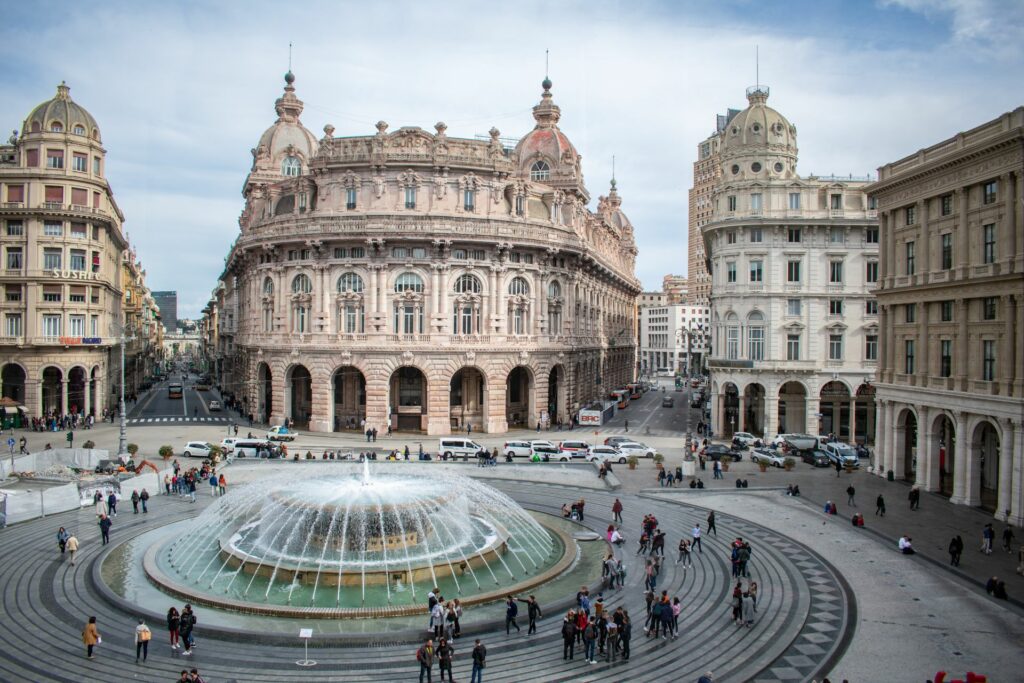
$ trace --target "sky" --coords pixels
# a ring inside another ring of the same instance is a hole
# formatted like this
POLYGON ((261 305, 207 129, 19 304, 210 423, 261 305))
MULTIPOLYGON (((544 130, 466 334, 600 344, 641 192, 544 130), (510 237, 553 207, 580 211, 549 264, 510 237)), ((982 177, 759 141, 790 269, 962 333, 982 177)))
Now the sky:
POLYGON ((745 88, 758 80, 771 88, 770 104, 798 127, 799 174, 873 174, 876 168, 1024 104, 1024 3, 1019 0, 741 0, 654 2, 631 0, 476 2, 168 2, 83 1, 5 4, 0 127, 17 128, 35 105, 52 97, 62 79, 71 87, 71 96, 97 118, 107 152, 107 177, 126 218, 125 228, 154 290, 178 290, 178 317, 198 317, 219 277, 243 207, 241 189, 252 160, 250 150, 273 121, 292 42, 292 65, 305 126, 320 138, 325 124, 335 125, 335 136, 372 135, 376 121, 431 130, 436 121, 448 123, 448 136, 471 137, 495 127, 516 139, 531 131, 548 49, 554 98, 563 111, 560 126, 581 153, 586 183, 594 199, 608 191, 613 155, 618 188, 638 241, 637 275, 647 290, 658 290, 665 273, 687 273, 687 195, 698 143, 714 131, 715 114, 746 106, 745 88))

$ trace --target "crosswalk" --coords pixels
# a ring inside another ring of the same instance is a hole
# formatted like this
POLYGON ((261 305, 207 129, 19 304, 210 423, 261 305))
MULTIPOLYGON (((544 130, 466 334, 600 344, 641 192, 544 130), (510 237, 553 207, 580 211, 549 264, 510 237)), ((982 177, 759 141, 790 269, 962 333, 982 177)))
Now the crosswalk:
POLYGON ((131 425, 149 425, 179 423, 197 423, 220 424, 226 424, 232 421, 230 417, 184 416, 163 416, 161 417, 139 418, 129 418, 126 422, 131 425))

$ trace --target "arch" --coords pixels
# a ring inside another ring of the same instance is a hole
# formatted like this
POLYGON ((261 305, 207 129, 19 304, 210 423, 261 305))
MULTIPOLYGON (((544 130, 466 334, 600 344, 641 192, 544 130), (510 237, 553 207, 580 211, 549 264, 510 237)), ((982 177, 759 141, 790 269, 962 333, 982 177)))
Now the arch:
POLYGON ((548 163, 542 159, 533 163, 530 170, 530 181, 546 181, 550 179, 550 167, 548 163))
POLYGON ((766 390, 764 386, 757 382, 746 385, 743 392, 743 405, 741 431, 745 431, 760 437, 765 436, 765 418, 766 390))
POLYGON ((955 422, 950 414, 941 411, 933 420, 930 427, 931 431, 931 440, 936 452, 936 457, 939 468, 939 493, 946 496, 952 496, 954 489, 954 474, 957 455, 955 447, 955 422))
POLYGON ((257 382, 256 386, 257 394, 256 399, 257 413, 261 422, 269 423, 269 419, 273 409, 273 379, 271 369, 267 363, 261 361, 257 368, 257 382))
POLYGON ((474 275, 468 273, 464 273, 457 278, 452 289, 457 293, 464 294, 462 293, 479 294, 482 290, 481 280, 474 275))
POLYGON ((557 280, 551 280, 548 285, 548 296, 553 298, 562 297, 562 288, 560 284, 557 280))
POLYGON ((806 411, 808 390, 802 382, 792 380, 783 384, 779 389, 778 402, 778 414, 779 424, 777 433, 805 433, 807 428, 806 411))
POLYGON ((820 416, 819 434, 834 434, 839 440, 847 443, 851 441, 850 426, 851 393, 847 384, 840 380, 832 380, 823 385, 819 393, 820 406, 819 410, 820 416))
POLYGON ((295 206, 295 196, 291 194, 281 197, 275 205, 274 216, 293 213, 295 206))
POLYGON ((73 366, 68 373, 68 412, 71 414, 84 414, 85 407, 88 378, 86 369, 81 366, 73 366))
POLYGON ((560 425, 568 421, 567 402, 567 391, 566 372, 563 364, 554 364, 548 374, 548 385, 547 408, 549 419, 552 424, 560 425))
POLYGON ((488 397, 485 372, 474 366, 464 366, 455 371, 450 380, 449 409, 450 427, 454 430, 486 432, 488 397))
POLYGON ((855 394, 853 421, 854 422, 853 437, 855 443, 860 443, 866 446, 874 446, 876 438, 875 432, 876 408, 876 390, 873 384, 866 382, 857 387, 855 394))
POLYGON ((293 279, 291 285, 291 290, 293 294, 307 294, 312 293, 313 285, 311 278, 306 273, 298 273, 293 279))
POLYGON ((510 280, 508 287, 508 294, 514 296, 529 296, 530 292, 530 284, 524 277, 516 276, 510 280))
POLYGON ((63 124, 57 120, 53 120, 50 124, 50 132, 58 133, 62 133, 64 130, 63 124))
POLYGON ((263 295, 268 296, 272 296, 274 293, 274 283, 272 277, 266 277, 263 282, 262 290, 263 295))
POLYGON ((336 289, 338 293, 362 293, 364 290, 364 284, 363 280, 357 273, 349 271, 338 277, 336 289))
POLYGON ((14 362, 10 362, 5 364, 0 372, 0 384, 2 384, 2 397, 11 399, 23 405, 25 402, 25 387, 28 374, 24 367, 18 363, 14 362))
POLYGON ((295 177, 301 175, 301 162, 299 158, 295 156, 286 156, 282 161, 282 175, 289 177, 295 177))
POLYGON ((394 283, 394 292, 399 293, 409 292, 422 293, 424 290, 424 281, 416 272, 406 271, 397 276, 394 283))
POLYGON ((919 455, 918 418, 916 412, 908 407, 900 411, 896 418, 894 440, 895 456, 892 468, 895 476, 914 482, 916 481, 916 474, 919 455))
POLYGON ((717 431, 722 437, 730 438, 736 431, 740 431, 741 418, 740 413, 740 395, 737 385, 731 381, 726 381, 722 386, 722 391, 719 395, 719 400, 721 404, 720 419, 717 431))
POLYGON ((506 421, 510 427, 514 425, 530 427, 536 426, 536 414, 534 396, 534 373, 528 366, 516 365, 509 372, 506 378, 506 421))
POLYGON ((286 397, 285 416, 291 420, 297 428, 309 428, 310 420, 312 413, 312 379, 310 371, 304 365, 298 364, 290 367, 286 372, 286 397))
POLYGON ((392 428, 401 431, 426 432, 426 417, 428 405, 428 383, 426 375, 419 367, 408 365, 396 368, 390 377, 389 386, 390 423, 392 428))
POLYGON ((334 370, 331 381, 332 391, 332 411, 331 422, 333 431, 352 430, 358 430, 362 432, 366 417, 366 377, 358 367, 352 366, 340 366, 334 370))
POLYGON ((85 136, 87 132, 85 127, 81 123, 76 123, 73 128, 73 134, 81 136, 85 136))
POLYGON ((55 413, 59 414, 62 410, 62 382, 64 378, 64 371, 59 367, 50 365, 43 368, 41 373, 42 377, 41 389, 42 395, 42 409, 44 414, 55 413))
POLYGON ((998 484, 1000 476, 1008 476, 1010 473, 1001 473, 999 468, 1001 437, 998 427, 989 419, 983 418, 974 427, 971 434, 968 475, 968 499, 980 502, 980 506, 987 511, 996 512, 998 501, 998 484))

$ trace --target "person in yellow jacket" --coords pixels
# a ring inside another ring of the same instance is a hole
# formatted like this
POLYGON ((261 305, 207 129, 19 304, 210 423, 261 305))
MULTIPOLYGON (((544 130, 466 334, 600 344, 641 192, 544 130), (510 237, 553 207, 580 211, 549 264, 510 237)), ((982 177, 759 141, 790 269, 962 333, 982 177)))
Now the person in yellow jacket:
POLYGON ((66 542, 65 547, 69 553, 70 561, 71 566, 75 564, 75 555, 79 547, 79 543, 77 538, 75 535, 71 535, 66 542))
POLYGON ((136 658, 136 663, 138 663, 141 654, 144 663, 148 656, 148 644, 152 637, 152 633, 148 626, 145 624, 144 619, 140 618, 137 626, 135 630, 136 658))
POLYGON ((94 659, 93 650, 96 645, 102 642, 96 623, 97 620, 95 616, 90 616, 89 620, 82 633, 83 642, 86 646, 87 650, 87 658, 94 659))

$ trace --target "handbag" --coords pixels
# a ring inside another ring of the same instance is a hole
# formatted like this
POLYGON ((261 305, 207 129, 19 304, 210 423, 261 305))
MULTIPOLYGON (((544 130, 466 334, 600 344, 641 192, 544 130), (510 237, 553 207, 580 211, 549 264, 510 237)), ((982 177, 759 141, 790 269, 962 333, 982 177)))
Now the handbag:
POLYGON ((97 641, 96 643, 97 645, 102 643, 102 639, 101 636, 97 636, 97 641))

